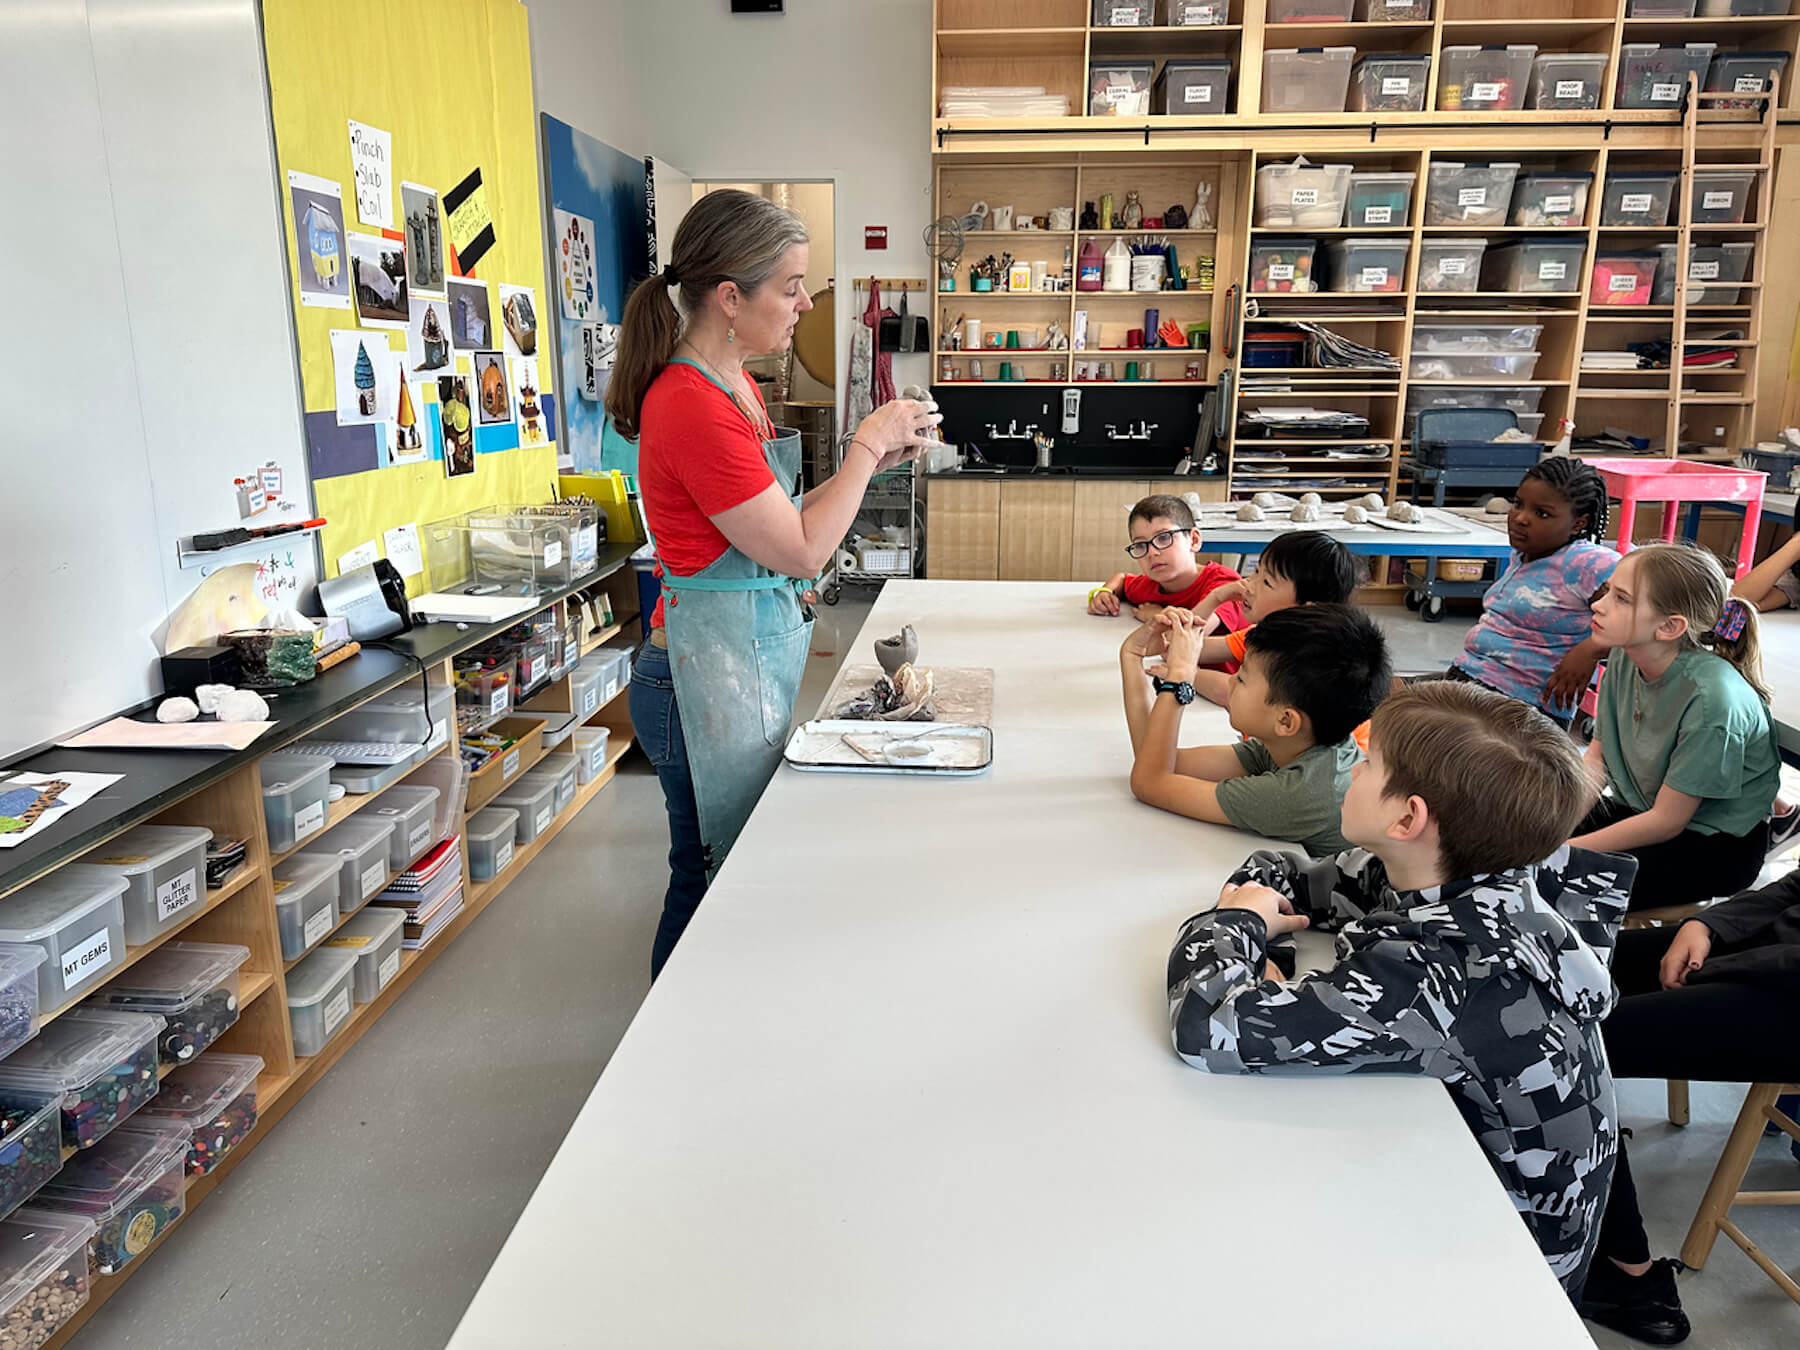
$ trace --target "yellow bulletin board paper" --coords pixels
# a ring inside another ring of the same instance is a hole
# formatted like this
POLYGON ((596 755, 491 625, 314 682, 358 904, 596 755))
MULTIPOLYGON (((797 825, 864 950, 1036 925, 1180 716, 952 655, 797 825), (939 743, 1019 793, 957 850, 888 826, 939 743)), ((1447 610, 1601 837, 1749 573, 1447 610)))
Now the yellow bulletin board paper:
MULTIPOLYGON (((479 172, 479 208, 491 225, 494 242, 473 270, 489 286, 496 316, 501 282, 546 295, 536 125, 526 7, 515 0, 263 0, 263 24, 278 159, 284 174, 289 168, 339 183, 353 200, 355 179, 345 127, 353 120, 391 135, 391 178, 450 192, 479 172)), ((316 511, 329 521, 320 541, 326 576, 335 575, 338 556, 407 522, 427 522, 497 502, 548 501, 557 477, 554 443, 479 453, 475 474, 448 480, 441 459, 389 465, 380 432, 375 460, 350 469, 323 463, 313 448, 316 511)), ((294 315, 310 438, 313 413, 336 413, 330 329, 346 327, 344 311, 299 306, 296 288, 294 315)), ((435 381, 421 381, 411 391, 421 423, 435 418, 435 381)), ((291 204, 282 202, 291 277, 301 276, 291 204)), ((551 363, 539 362, 540 397, 553 396, 551 363)), ((408 589, 423 590, 416 576, 408 589)))

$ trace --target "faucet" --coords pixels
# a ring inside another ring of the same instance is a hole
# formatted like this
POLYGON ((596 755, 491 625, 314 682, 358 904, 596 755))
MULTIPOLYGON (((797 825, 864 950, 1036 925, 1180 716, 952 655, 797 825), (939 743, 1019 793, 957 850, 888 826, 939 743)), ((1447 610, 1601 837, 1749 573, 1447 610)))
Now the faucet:
POLYGON ((988 437, 991 441, 1008 440, 1030 440, 1035 427, 1029 425, 1024 432, 1020 432, 1016 418, 1010 421, 1007 429, 1003 431, 994 423, 987 424, 988 437))

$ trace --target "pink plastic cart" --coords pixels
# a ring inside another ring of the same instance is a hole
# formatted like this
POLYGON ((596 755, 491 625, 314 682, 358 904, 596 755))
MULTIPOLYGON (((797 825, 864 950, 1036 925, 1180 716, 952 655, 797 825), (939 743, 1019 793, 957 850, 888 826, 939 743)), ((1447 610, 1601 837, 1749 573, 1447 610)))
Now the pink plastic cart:
POLYGON ((1585 458, 1585 462, 1602 474, 1610 494, 1621 501, 1616 533, 1620 553, 1629 552, 1637 506, 1641 502, 1665 503, 1661 537, 1666 543, 1675 540, 1681 504, 1697 507, 1707 503, 1728 503, 1743 510, 1744 525, 1737 553, 1735 577, 1743 577, 1753 564, 1767 473, 1712 464, 1666 459, 1638 458, 1585 458))

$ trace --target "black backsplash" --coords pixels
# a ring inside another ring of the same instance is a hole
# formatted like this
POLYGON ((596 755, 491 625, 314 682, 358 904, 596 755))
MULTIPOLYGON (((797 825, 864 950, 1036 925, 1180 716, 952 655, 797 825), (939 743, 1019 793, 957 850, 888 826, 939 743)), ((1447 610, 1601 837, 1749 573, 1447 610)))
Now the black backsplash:
POLYGON ((1206 386, 1157 387, 1153 384, 1119 385, 1058 385, 989 387, 951 382, 938 384, 932 389, 944 416, 943 438, 959 445, 976 444, 993 463, 1025 467, 1035 464, 1036 452, 1031 439, 993 439, 987 430, 991 422, 1004 433, 1014 422, 1020 430, 1032 423, 1055 438, 1054 462, 1059 465, 1109 466, 1167 474, 1195 442, 1201 402, 1209 391, 1206 386), (1061 432, 1062 392, 1067 386, 1081 389, 1080 430, 1072 435, 1061 432), (1106 433, 1109 423, 1121 433, 1140 422, 1157 424, 1147 440, 1111 440, 1106 433))

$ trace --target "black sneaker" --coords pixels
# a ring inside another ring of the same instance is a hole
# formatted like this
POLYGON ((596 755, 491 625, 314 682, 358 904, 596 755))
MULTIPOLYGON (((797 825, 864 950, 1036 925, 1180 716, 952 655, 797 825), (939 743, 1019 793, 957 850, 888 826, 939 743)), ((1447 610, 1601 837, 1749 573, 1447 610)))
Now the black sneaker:
POLYGON ((1768 819, 1768 841, 1766 856, 1772 857, 1790 844, 1800 829, 1800 806, 1795 806, 1786 813, 1773 815, 1768 819))
POLYGON ((1650 1345, 1667 1346, 1678 1344, 1690 1335, 1691 1325, 1681 1306, 1674 1273, 1688 1268, 1678 1260, 1666 1257, 1652 1262, 1650 1270, 1641 1276, 1628 1275, 1606 1257, 1596 1256, 1590 1269, 1579 1309, 1581 1316, 1628 1337, 1650 1345))

